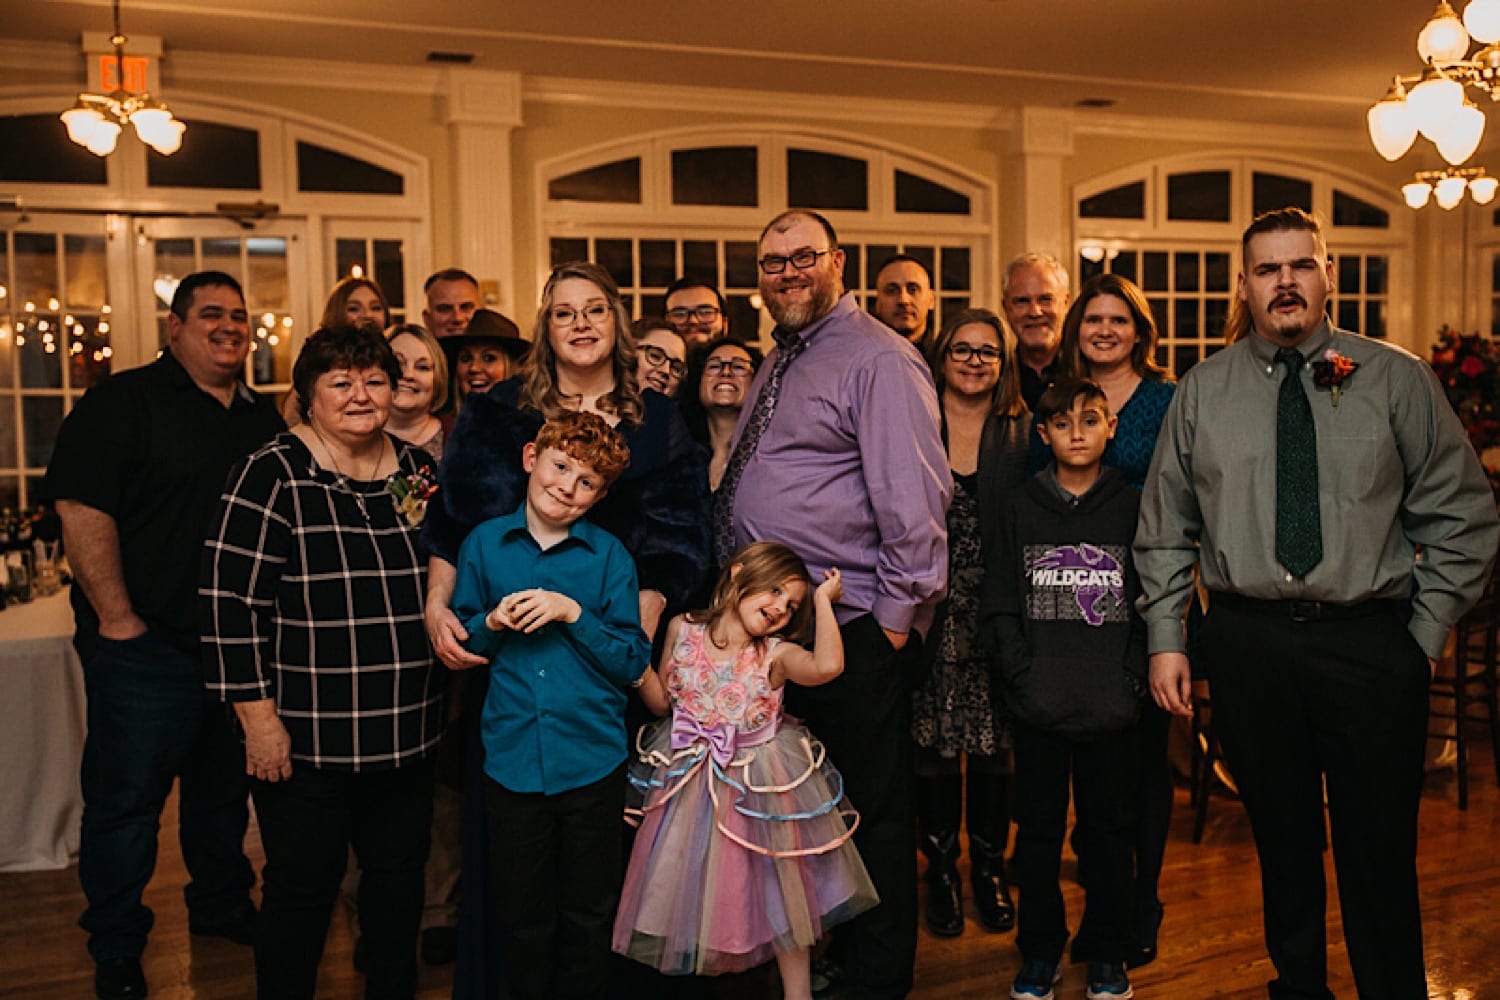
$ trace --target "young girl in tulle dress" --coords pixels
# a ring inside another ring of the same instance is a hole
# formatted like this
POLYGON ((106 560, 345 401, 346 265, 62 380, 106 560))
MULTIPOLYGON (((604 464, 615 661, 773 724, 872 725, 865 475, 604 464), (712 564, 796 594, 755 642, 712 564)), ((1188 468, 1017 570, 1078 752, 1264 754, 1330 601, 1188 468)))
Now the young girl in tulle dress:
POLYGON ((784 545, 761 541, 736 552, 714 589, 711 607, 670 621, 661 666, 644 676, 640 694, 651 709, 671 716, 641 730, 630 772, 628 820, 639 825, 614 928, 613 950, 671 974, 712 974, 744 970, 776 957, 787 998, 809 998, 809 948, 827 930, 876 904, 877 894, 850 839, 859 817, 843 796, 842 779, 808 729, 781 715, 784 683, 819 685, 835 679, 843 670, 843 648, 833 606, 843 592, 839 572, 831 568, 815 591, 802 560, 784 545), (816 636, 812 652, 782 637, 798 637, 815 618, 816 636))

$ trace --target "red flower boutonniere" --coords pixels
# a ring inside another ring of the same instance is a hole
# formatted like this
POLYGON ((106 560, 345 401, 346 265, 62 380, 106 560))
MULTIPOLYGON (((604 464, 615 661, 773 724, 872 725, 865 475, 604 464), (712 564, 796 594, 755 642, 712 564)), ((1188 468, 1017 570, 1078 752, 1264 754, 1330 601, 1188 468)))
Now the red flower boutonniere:
POLYGON ((1312 363, 1314 385, 1330 389, 1332 406, 1337 407, 1342 384, 1358 369, 1358 363, 1330 348, 1324 352, 1323 359, 1312 363))
POLYGON ((427 503, 437 491, 438 485, 432 477, 430 468, 424 466, 412 475, 396 475, 389 481, 388 489, 395 498, 397 511, 402 514, 410 527, 416 528, 420 526, 424 520, 427 503))

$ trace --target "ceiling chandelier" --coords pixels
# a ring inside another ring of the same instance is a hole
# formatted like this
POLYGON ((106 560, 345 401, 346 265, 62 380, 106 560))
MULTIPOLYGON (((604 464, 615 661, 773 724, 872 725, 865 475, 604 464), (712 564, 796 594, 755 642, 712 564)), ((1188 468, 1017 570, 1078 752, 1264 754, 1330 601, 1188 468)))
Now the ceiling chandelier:
POLYGON ((1418 172, 1412 182, 1401 188, 1405 203, 1412 209, 1421 209, 1432 199, 1444 210, 1451 210, 1461 203, 1466 192, 1476 204, 1485 205, 1491 202, 1500 188, 1500 179, 1487 175, 1482 167, 1470 168, 1448 168, 1443 170, 1418 172))
POLYGON ((1448 0, 1438 0, 1435 10, 1418 36, 1417 49, 1426 69, 1418 76, 1396 76, 1387 95, 1368 110, 1367 121, 1370 138, 1377 151, 1387 160, 1396 161, 1408 151, 1419 133, 1434 143, 1445 162, 1456 166, 1466 161, 1479 146, 1485 127, 1485 114, 1468 98, 1467 89, 1471 87, 1494 100, 1500 99, 1500 44, 1500 0, 1470 0, 1461 21, 1448 0), (1482 45, 1472 56, 1467 55, 1472 40, 1482 45))
POLYGON ((110 40, 115 51, 116 89, 106 94, 80 93, 74 107, 59 116, 67 128, 68 138, 101 158, 114 152, 119 135, 126 124, 132 125, 141 140, 163 155, 171 155, 180 148, 185 125, 174 117, 165 104, 155 99, 145 89, 135 93, 124 88, 126 79, 124 47, 127 39, 120 31, 120 0, 113 0, 114 32, 110 40))

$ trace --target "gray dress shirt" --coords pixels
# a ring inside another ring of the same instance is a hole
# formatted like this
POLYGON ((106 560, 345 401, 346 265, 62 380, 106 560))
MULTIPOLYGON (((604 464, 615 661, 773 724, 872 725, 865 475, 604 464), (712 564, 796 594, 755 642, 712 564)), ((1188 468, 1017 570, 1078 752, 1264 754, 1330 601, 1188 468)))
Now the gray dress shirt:
POLYGON ((1137 606, 1148 625, 1150 652, 1185 650, 1182 617, 1192 589, 1192 567, 1198 563, 1205 588, 1258 599, 1324 601, 1345 604, 1376 599, 1412 599, 1411 634, 1431 658, 1440 656, 1448 631, 1483 591, 1500 537, 1495 498, 1470 443, 1428 364, 1399 348, 1325 324, 1297 348, 1306 361, 1301 372, 1316 422, 1323 560, 1303 578, 1293 578, 1275 558, 1276 404, 1284 368, 1275 363, 1276 345, 1254 333, 1188 371, 1167 413, 1145 486, 1134 552, 1143 590, 1137 606), (1337 394, 1314 384, 1311 364, 1332 349, 1358 363, 1337 394))

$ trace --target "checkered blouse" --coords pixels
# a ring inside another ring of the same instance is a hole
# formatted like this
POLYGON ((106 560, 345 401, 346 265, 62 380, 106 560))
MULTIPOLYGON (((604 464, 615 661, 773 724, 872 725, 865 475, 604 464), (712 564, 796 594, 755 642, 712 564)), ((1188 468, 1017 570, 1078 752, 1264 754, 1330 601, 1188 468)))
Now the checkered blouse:
MULTIPOLYGON (((323 769, 361 771, 395 768, 428 755, 442 735, 445 671, 433 658, 423 621, 426 556, 418 547, 418 532, 396 508, 386 481, 358 482, 322 469, 299 438, 286 432, 271 440, 232 473, 205 547, 199 599, 209 689, 227 702, 272 698, 291 739, 291 758, 323 769)), ((392 438, 404 476, 433 463, 426 453, 392 438)))

